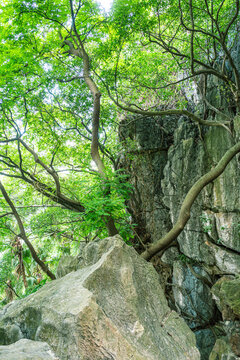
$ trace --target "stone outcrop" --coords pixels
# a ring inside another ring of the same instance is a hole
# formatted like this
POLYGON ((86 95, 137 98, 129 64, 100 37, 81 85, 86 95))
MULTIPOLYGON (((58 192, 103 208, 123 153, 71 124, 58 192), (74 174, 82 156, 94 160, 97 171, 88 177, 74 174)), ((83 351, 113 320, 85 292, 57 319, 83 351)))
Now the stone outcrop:
MULTIPOLYGON (((230 108, 225 106, 226 113, 232 120, 232 134, 220 127, 204 127, 200 129, 188 119, 182 116, 178 118, 164 118, 130 119, 129 129, 121 132, 122 141, 126 143, 131 139, 133 150, 135 145, 135 152, 126 148, 126 154, 122 162, 123 167, 128 170, 130 181, 134 186, 134 192, 129 202, 130 211, 134 222, 138 224, 136 230, 141 240, 139 247, 140 251, 149 243, 156 242, 170 229, 177 219, 182 202, 189 189, 200 177, 211 169, 240 136, 240 117, 234 115, 230 108)), ((191 210, 191 217, 184 230, 178 237, 174 246, 166 250, 160 259, 154 258, 152 263, 157 264, 162 262, 170 267, 169 274, 173 274, 167 281, 166 291, 170 306, 179 312, 195 332, 197 338, 197 342, 202 354, 202 360, 208 360, 211 351, 218 336, 211 329, 225 318, 221 308, 211 294, 211 288, 218 279, 227 275, 234 281, 236 275, 240 273, 240 158, 238 154, 229 164, 222 175, 202 190, 191 210), (204 342, 204 338, 211 342, 206 353, 204 342)), ((214 104, 214 85, 208 99, 214 104)), ((221 120, 221 115, 216 115, 214 121, 221 120)), ((161 277, 161 267, 157 266, 161 277)), ((227 291, 230 297, 230 286, 227 291)), ((209 119, 213 116, 209 112, 209 119)))
MULTIPOLYGON (((134 249, 125 244, 119 236, 91 243, 85 246, 77 260, 77 270, 66 275, 43 286, 38 292, 9 304, 0 313, 0 341, 3 349, 9 349, 9 344, 16 343, 16 347, 20 339, 30 339, 34 341, 47 342, 51 349, 60 360, 108 360, 147 360, 194 360, 200 359, 199 353, 195 345, 195 336, 175 311, 170 310, 158 280, 158 275, 152 265, 141 259, 134 249)), ((70 269, 68 260, 65 267, 61 264, 61 272, 66 273, 70 269)))

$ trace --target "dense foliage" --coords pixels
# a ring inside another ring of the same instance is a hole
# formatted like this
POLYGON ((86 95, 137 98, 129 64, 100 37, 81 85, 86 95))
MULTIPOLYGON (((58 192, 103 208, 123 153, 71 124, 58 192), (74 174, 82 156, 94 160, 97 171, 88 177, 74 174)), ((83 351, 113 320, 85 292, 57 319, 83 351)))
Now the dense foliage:
MULTIPOLYGON (((191 95, 196 89, 200 76, 206 81, 208 75, 219 79, 222 89, 229 88, 229 107, 238 112, 240 91, 240 76, 231 56, 231 50, 237 37, 239 20, 239 2, 235 0, 170 0, 115 0, 110 14, 106 15, 94 0, 38 0, 34 1, 5 0, 0 8, 0 59, 1 64, 0 91, 0 178, 4 186, 0 200, 0 295, 5 302, 37 288, 47 277, 33 259, 26 241, 33 244, 39 258, 54 272, 56 264, 61 254, 77 254, 81 241, 90 241, 96 237, 103 237, 118 231, 129 244, 134 239, 134 227, 126 208, 126 201, 131 191, 126 174, 118 169, 118 160, 124 150, 118 140, 118 121, 129 112, 143 114, 183 114, 199 125, 222 126, 229 130, 231 119, 225 117, 222 122, 207 122, 203 113, 196 112, 191 101, 191 95), (187 81, 188 92, 182 85, 183 81, 187 81), (225 59, 219 62, 219 54, 225 59), (3 193, 4 189, 8 195, 8 199, 3 193)), ((202 91, 203 99, 207 95, 202 91)))

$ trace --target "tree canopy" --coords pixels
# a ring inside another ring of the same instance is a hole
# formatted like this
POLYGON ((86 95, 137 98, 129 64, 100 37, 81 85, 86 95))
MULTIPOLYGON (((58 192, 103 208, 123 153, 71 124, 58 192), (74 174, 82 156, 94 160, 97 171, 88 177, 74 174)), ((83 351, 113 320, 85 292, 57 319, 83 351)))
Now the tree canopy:
MULTIPOLYGON (((234 57, 234 50, 239 32, 239 0, 116 0, 107 16, 94 0, 5 0, 0 7, 0 94, 0 174, 1 184, 0 211, 1 233, 0 244, 1 288, 21 293, 23 286, 37 285, 37 276, 42 270, 53 279, 55 264, 62 253, 77 253, 80 241, 90 241, 95 238, 120 233, 125 241, 134 244, 134 225, 127 210, 126 201, 131 191, 126 175, 118 166, 119 156, 125 151, 118 137, 119 121, 130 113, 149 116, 184 115, 186 120, 194 122, 198 126, 221 126, 227 132, 233 133, 232 123, 233 117, 238 114, 240 105, 240 82, 239 65, 234 57), (206 89, 210 77, 216 80, 220 93, 227 95, 228 109, 217 108, 209 102, 206 89), (203 105, 196 106, 192 100, 194 92, 201 97, 203 105), (23 280, 17 285, 17 277, 23 280), (222 115, 216 120, 216 114, 222 115)), ((240 144, 235 142, 216 167, 194 184, 183 204, 175 229, 151 249, 145 249, 143 256, 147 259, 170 244, 182 230, 190 215, 191 205, 203 187, 220 175, 234 155, 240 151, 240 144)))

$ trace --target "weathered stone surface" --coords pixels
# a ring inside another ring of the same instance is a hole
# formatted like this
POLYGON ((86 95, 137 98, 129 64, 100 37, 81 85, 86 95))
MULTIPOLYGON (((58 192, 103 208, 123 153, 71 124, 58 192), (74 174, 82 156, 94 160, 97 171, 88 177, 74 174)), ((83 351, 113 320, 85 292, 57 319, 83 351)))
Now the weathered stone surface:
MULTIPOLYGON (((176 221, 182 201, 194 182, 213 167, 233 144, 235 140, 225 129, 216 127, 207 127, 202 129, 200 134, 198 127, 184 117, 170 119, 140 118, 134 121, 130 118, 129 126, 124 125, 124 139, 128 138, 134 141, 134 157, 130 159, 126 156, 124 167, 130 171, 130 180, 133 184, 135 189, 130 205, 134 221, 142 231, 138 232, 144 241, 144 228, 147 234, 147 240, 154 242, 167 232, 176 221)), ((220 274, 240 272, 240 235, 239 231, 240 193, 240 171, 239 160, 236 156, 230 163, 222 175, 212 183, 204 188, 192 208, 191 217, 184 230, 178 237, 179 246, 182 253, 198 262, 217 267, 220 274)), ((237 137, 240 127, 240 117, 234 117, 234 128, 237 137)), ((214 120, 222 120, 221 115, 217 115, 214 120)))
POLYGON ((21 339, 15 343, 5 346, 0 346, 0 360, 60 360, 54 354, 47 343, 43 342, 38 342, 26 339, 21 339))
MULTIPOLYGON (((168 142, 163 158, 161 151, 157 151, 156 144, 160 139, 160 135, 153 125, 144 127, 140 124, 129 130, 128 136, 135 141, 135 147, 138 151, 138 155, 130 162, 126 161, 125 165, 130 164, 128 168, 135 188, 134 197, 130 203, 133 213, 134 220, 143 230, 139 232, 140 236, 146 231, 148 240, 155 242, 170 229, 177 219, 182 202, 188 191, 196 180, 212 168, 240 136, 240 117, 234 117, 235 140, 224 128, 210 127, 202 128, 200 133, 198 127, 193 124, 187 118, 181 117, 176 121, 177 127, 172 127, 172 138, 168 142)), ((191 210, 191 217, 178 239, 180 254, 176 248, 166 250, 160 260, 174 267, 173 276, 173 283, 174 303, 172 303, 172 295, 168 293, 173 310, 177 307, 178 311, 192 328, 211 325, 219 320, 210 291, 209 285, 194 276, 185 265, 177 266, 176 260, 182 257, 199 264, 197 272, 209 279, 207 272, 201 268, 208 269, 210 275, 235 274, 240 274, 240 227, 239 223, 240 203, 240 175, 239 156, 236 156, 227 167, 221 176, 202 190, 191 210)), ((213 337, 204 339, 207 329, 199 329, 197 333, 197 339, 202 358, 206 360, 214 341, 213 337), (211 340, 207 352, 204 345, 206 339, 211 340)), ((215 100, 214 96, 220 95, 219 90, 214 89, 215 85, 210 83, 209 98, 214 105, 224 108, 227 103, 222 97, 215 100)), ((221 115, 216 115, 214 120, 222 120, 221 115)), ((226 114, 233 116, 226 107, 226 114)), ((149 120, 153 124, 155 119, 149 120)))
MULTIPOLYGON (((172 301, 172 293, 168 294, 171 307, 179 312, 193 329, 197 326, 204 328, 198 330, 197 339, 202 358, 207 359, 204 344, 207 324, 211 325, 219 321, 219 316, 210 293, 209 286, 192 275, 185 265, 178 267, 176 261, 182 256, 186 257, 188 261, 199 264, 197 272, 209 279, 208 274, 214 275, 235 274, 240 274, 240 222, 239 218, 240 208, 240 157, 236 156, 227 167, 221 176, 202 190, 194 204, 191 211, 191 217, 184 229, 177 239, 181 256, 179 258, 178 249, 167 249, 160 259, 171 266, 174 264, 173 281, 174 304, 172 301)), ((240 136, 240 117, 234 117, 226 107, 226 113, 233 118, 234 127, 233 136, 224 129, 215 127, 203 127, 200 133, 198 127, 182 116, 177 122, 177 127, 172 128, 172 137, 165 152, 164 161, 161 152, 147 153, 147 149, 153 149, 156 144, 155 139, 151 148, 151 140, 156 138, 157 131, 148 126, 144 137, 144 129, 139 129, 135 126, 132 139, 136 142, 136 148, 141 151, 138 158, 130 161, 129 171, 135 188, 135 201, 130 202, 130 207, 141 217, 134 216, 134 221, 147 230, 148 240, 155 242, 170 229, 177 219, 182 202, 188 191, 199 178, 213 167, 240 136), (161 163, 161 167, 153 165, 161 163)), ((211 101, 219 90, 214 88, 214 84, 209 93, 211 101)), ((220 98, 215 100, 223 109, 227 102, 220 98)), ((222 121, 221 115, 216 115, 214 120, 222 121)), ((213 344, 212 337, 208 349, 208 354, 213 344)))
POLYGON ((228 321, 224 323, 223 324, 223 328, 225 332, 226 336, 218 338, 213 349, 210 355, 209 360, 235 360, 240 359, 240 321, 228 321))
MULTIPOLYGON (((0 327, 0 345, 6 344, 10 344, 15 342, 24 337, 21 330, 17 324, 8 324, 4 329, 0 327)), ((5 310, 6 312, 8 304, 4 309, 3 315, 4 314, 5 310)), ((1 317, 1 311, 0 313, 0 319, 1 317)), ((13 304, 12 302, 11 304, 13 304)))
POLYGON ((134 223, 138 224, 137 231, 144 242, 150 241, 155 242, 165 233, 170 229, 171 223, 168 209, 163 202, 163 196, 161 184, 163 177, 163 171, 167 161, 167 155, 168 149, 173 142, 173 134, 177 124, 176 117, 156 118, 144 117, 131 119, 127 122, 123 122, 120 128, 120 138, 127 148, 127 153, 124 160, 120 165, 131 173, 130 182, 135 186, 129 202, 129 206, 134 223))
POLYGON ((180 255, 179 250, 175 247, 170 247, 170 248, 166 250, 161 258, 162 261, 167 264, 172 265, 173 265, 174 262, 179 259, 180 255))
POLYGON ((226 335, 225 340, 227 339, 228 344, 230 344, 231 350, 235 355, 236 356, 240 357, 240 321, 226 321, 224 324, 224 330, 226 335))
POLYGON ((218 246, 210 242, 207 242, 209 250, 211 250, 212 255, 215 259, 214 264, 215 262, 216 269, 215 273, 218 274, 240 274, 240 255, 237 253, 220 246, 218 246))
POLYGON ((240 238, 239 234, 240 230, 239 219, 239 213, 235 212, 229 212, 225 213, 220 211, 218 212, 213 214, 215 224, 218 237, 217 243, 222 245, 229 249, 232 249, 239 252, 240 254, 240 238))
POLYGON ((217 340, 211 353, 209 357, 209 360, 238 360, 239 358, 239 357, 235 355, 232 351, 230 344, 229 344, 227 339, 221 338, 222 339, 217 339, 217 340))
POLYGON ((216 341, 216 336, 214 332, 211 328, 207 328, 209 329, 202 329, 195 332, 194 332, 196 337, 197 345, 198 348, 201 354, 201 360, 209 360, 209 356, 213 348, 216 341))
MULTIPOLYGON (((240 205, 240 169, 236 158, 231 161, 222 175, 211 184, 204 188, 192 208, 191 217, 183 232, 178 237, 181 252, 197 261, 205 263, 209 265, 216 265, 223 274, 227 272, 234 273, 239 272, 240 257, 239 253, 240 245, 239 226, 238 228, 240 205), (226 256, 222 253, 226 251, 226 256)), ((223 129, 209 128, 205 134, 203 143, 190 125, 185 123, 180 123, 174 134, 174 144, 168 152, 168 161, 164 170, 164 177, 161 183, 164 196, 163 200, 165 205, 170 209, 171 220, 173 224, 176 221, 183 198, 194 183, 198 179, 212 167, 223 155, 226 150, 232 146, 233 140, 231 136, 223 129)))
MULTIPOLYGON (((174 145, 169 149, 168 156, 168 161, 164 170, 164 178, 162 181, 163 198, 164 204, 170 209, 171 223, 175 223, 183 200, 187 192, 198 178, 204 173, 206 158, 202 144, 197 133, 197 129, 192 125, 182 121, 179 125, 174 134, 174 145)), ((178 240, 181 251, 185 255, 198 261, 202 259, 207 259, 209 264, 214 265, 214 258, 205 242, 204 231, 201 221, 202 209, 201 200, 194 204, 189 222, 182 233, 178 236, 178 240)), ((210 198, 209 189, 205 189, 205 196, 210 198)))
POLYGON ((56 271, 56 278, 60 278, 71 272, 76 270, 78 262, 77 257, 76 257, 69 255, 63 255, 60 260, 56 271))
MULTIPOLYGON (((235 157, 228 165, 223 174, 214 181, 214 185, 212 190, 211 205, 212 209, 224 212, 238 212, 240 208, 240 180, 239 182, 240 169, 238 165, 237 157, 235 157)), ((215 164, 234 143, 233 137, 227 132, 223 129, 219 128, 212 128, 207 131, 204 142, 206 147, 207 152, 211 158, 211 161, 209 165, 215 164)))
POLYGON ((239 356, 240 358, 240 333, 235 333, 230 336, 229 342, 231 346, 231 348, 235 355, 239 356))
POLYGON ((213 296, 216 301, 218 307, 222 314, 224 320, 229 320, 240 319, 240 277, 235 279, 225 276, 218 280, 214 285, 211 290, 212 290, 213 296))
POLYGON ((239 141, 240 139, 240 117, 238 114, 236 117, 235 115, 234 122, 234 126, 236 139, 239 141))
POLYGON ((134 249, 124 244, 119 236, 94 243, 91 243, 85 247, 79 260, 79 270, 47 284, 36 293, 11 304, 0 313, 1 343, 7 345, 12 341, 9 326, 14 325, 19 328, 18 336, 40 341, 46 341, 61 360, 99 360, 103 359, 128 360, 169 360, 200 359, 199 353, 195 345, 195 337, 182 319, 173 311, 169 309, 162 290, 158 283, 158 275, 152 265, 141 259, 134 249))
POLYGON ((173 266, 173 292, 176 306, 180 314, 184 317, 191 328, 193 328, 206 325, 215 316, 215 308, 210 289, 208 285, 211 281, 208 274, 198 266, 185 264, 180 261, 176 261, 173 266))

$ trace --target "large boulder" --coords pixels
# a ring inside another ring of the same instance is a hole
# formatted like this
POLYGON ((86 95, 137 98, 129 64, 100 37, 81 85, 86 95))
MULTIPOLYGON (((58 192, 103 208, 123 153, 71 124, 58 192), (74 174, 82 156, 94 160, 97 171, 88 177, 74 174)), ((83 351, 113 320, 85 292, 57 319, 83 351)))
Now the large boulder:
POLYGON ((46 284, 37 292, 24 299, 16 301, 4 308, 0 315, 0 341, 2 345, 8 345, 22 338, 47 342, 60 360, 99 360, 103 359, 128 360, 166 360, 201 359, 196 347, 194 335, 177 313, 170 310, 158 281, 158 275, 152 265, 140 258, 133 248, 126 245, 118 235, 104 240, 88 244, 83 250, 82 255, 79 259, 78 270, 70 273, 61 278, 46 284))

